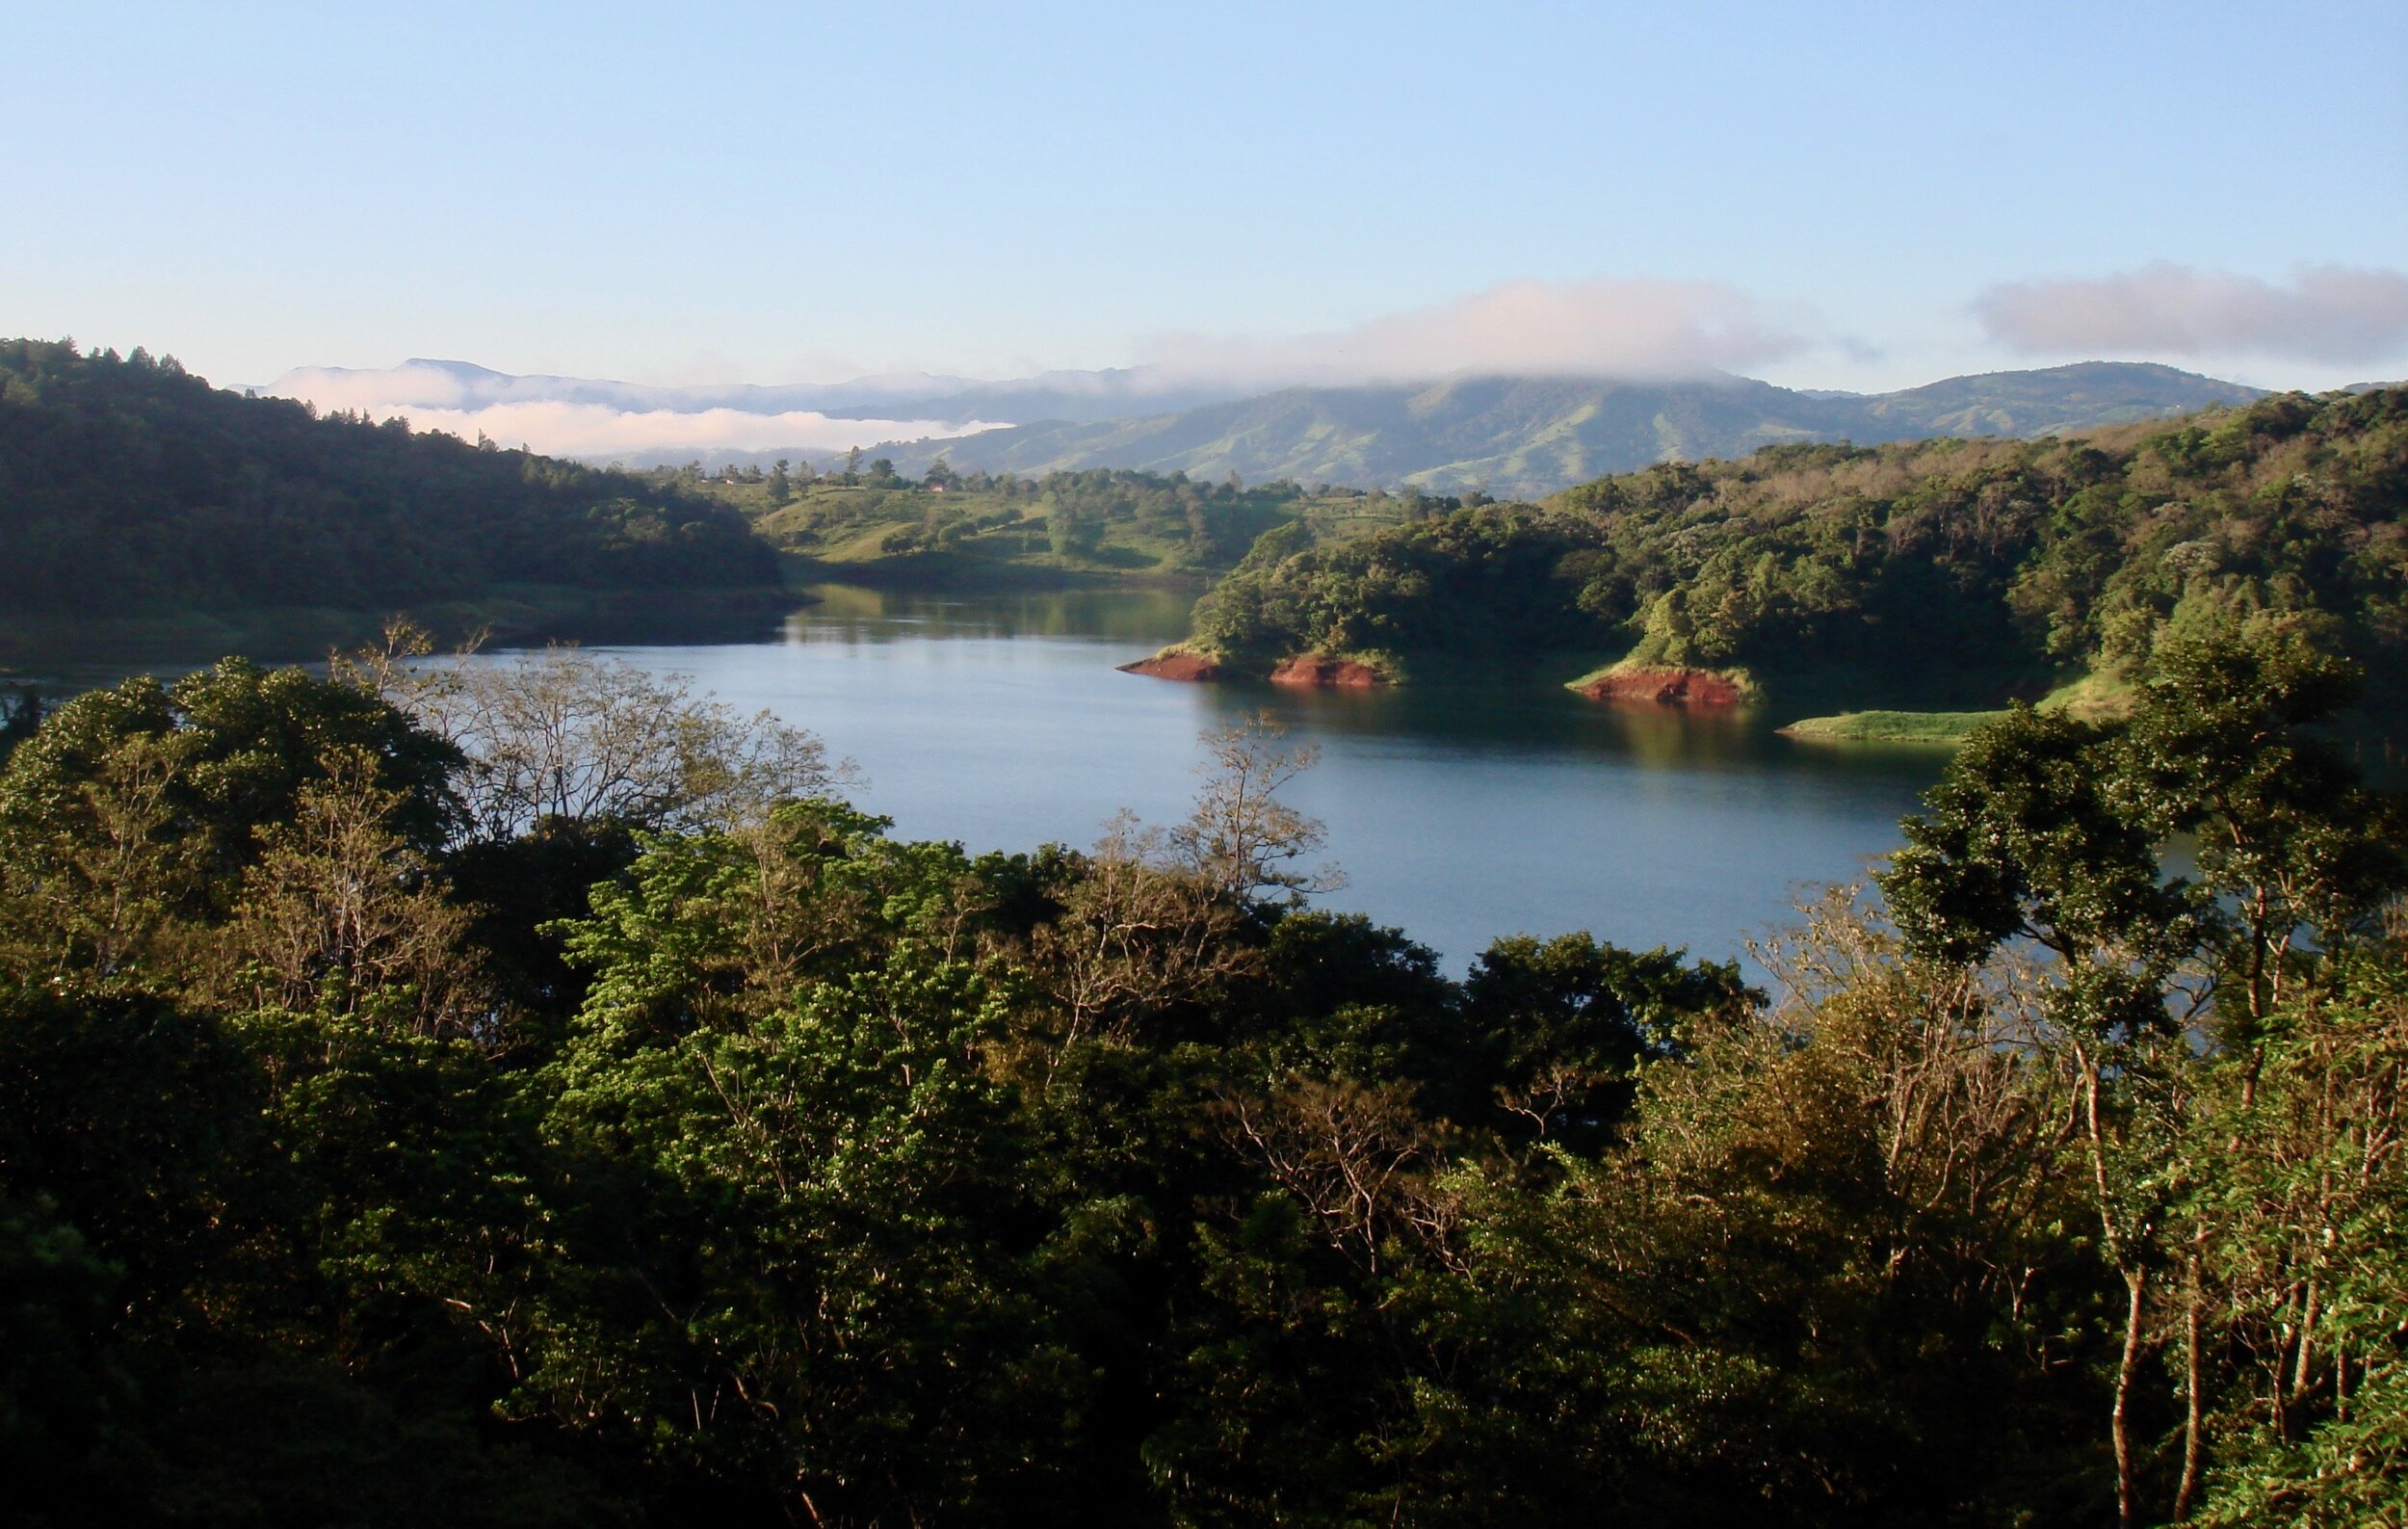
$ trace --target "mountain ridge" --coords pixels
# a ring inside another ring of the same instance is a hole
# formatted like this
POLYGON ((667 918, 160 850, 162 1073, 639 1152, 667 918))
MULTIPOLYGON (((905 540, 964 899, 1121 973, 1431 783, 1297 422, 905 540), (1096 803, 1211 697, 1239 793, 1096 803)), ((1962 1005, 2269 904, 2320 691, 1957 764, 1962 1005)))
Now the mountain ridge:
POLYGON ((1217 479, 1233 471, 1249 481, 1274 478, 1417 488, 1443 494, 1476 488, 1502 497, 1535 497, 1592 478, 1673 460, 1741 457, 1765 445, 1848 440, 1865 445, 1947 435, 2037 437, 2256 401, 2265 391, 2155 363, 2081 362, 2059 367, 1969 375, 1884 394, 1811 393, 1737 376, 1673 383, 1535 378, 1454 378, 1436 382, 1294 388, 1139 418, 1098 422, 1042 421, 961 436, 884 443, 871 450, 908 475, 923 472, 941 456, 956 469, 1039 473, 1109 466, 1217 479))
MULTIPOLYGON (((1742 456, 1764 445, 1847 440, 1867 444, 1944 435, 2040 437, 2257 400, 2264 390, 2156 363, 2089 361, 2055 367, 1971 374, 1880 394, 1793 388, 1726 373, 1677 381, 1622 381, 1595 377, 1460 375, 1435 380, 1248 390, 1144 367, 987 381, 933 374, 888 374, 831 383, 666 385, 501 372, 466 361, 416 358, 388 369, 303 368, 265 390, 316 398, 323 407, 396 412, 556 403, 651 414, 805 412, 886 435, 861 450, 916 478, 942 457, 957 469, 1039 475, 1102 467, 1259 481, 1282 479, 1528 497, 1663 461, 1742 456)), ((683 441, 563 455, 632 465, 770 465, 782 457, 828 468, 848 454, 821 443, 749 448, 683 441)))

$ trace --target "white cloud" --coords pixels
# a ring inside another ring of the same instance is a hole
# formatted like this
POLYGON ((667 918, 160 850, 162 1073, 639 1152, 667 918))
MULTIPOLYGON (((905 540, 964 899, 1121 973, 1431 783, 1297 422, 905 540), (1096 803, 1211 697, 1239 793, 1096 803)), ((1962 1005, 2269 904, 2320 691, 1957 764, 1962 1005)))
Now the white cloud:
POLYGON ((1265 385, 1417 380, 1465 374, 1670 378, 1751 365, 1795 354, 1806 341, 1773 322, 1748 294, 1718 283, 1602 278, 1565 283, 1525 279, 1504 282, 1463 299, 1376 319, 1347 330, 1276 340, 1165 335, 1150 346, 1144 359, 1170 372, 1265 385))
POLYGON ((308 400, 324 410, 362 410, 381 416, 391 412, 426 409, 459 409, 477 402, 469 379, 451 369, 415 362, 386 369, 365 370, 327 367, 294 368, 261 390, 278 396, 308 400))
POLYGON ((266 390, 277 396, 305 399, 324 410, 357 410, 379 420, 400 414, 419 430, 441 430, 471 439, 481 433, 507 445, 524 444, 553 456, 600 458, 646 452, 756 451, 782 448, 838 451, 884 442, 960 435, 994 427, 989 422, 836 418, 814 410, 711 408, 628 408, 603 403, 520 396, 555 380, 489 377, 490 382, 435 366, 408 365, 384 370, 303 369, 289 373, 266 390))
POLYGON ((443 430, 469 439, 482 433, 506 445, 525 444, 545 455, 600 458, 649 451, 764 450, 790 447, 811 450, 842 450, 879 443, 966 434, 993 427, 984 423, 840 419, 810 411, 756 412, 722 408, 697 411, 626 410, 591 404, 536 402, 496 405, 475 409, 398 409, 419 430, 443 430))
POLYGON ((2378 361, 2408 352, 2408 275, 2378 269, 2325 266, 2304 269, 2288 284, 2159 261, 2135 270, 2100 277, 2028 281, 1993 286, 1976 299, 1973 310, 1994 339, 2025 354, 2257 356, 2338 364, 2378 361))
POLYGON ((380 370, 311 366, 291 371, 260 390, 380 419, 403 414, 416 427, 529 445, 547 454, 584 457, 793 448, 836 451, 888 441, 958 435, 996 427, 986 419, 846 419, 822 409, 943 409, 948 392, 980 388, 990 412, 1020 406, 1041 414, 1069 397, 1149 399, 1158 394, 1193 393, 1206 397, 1290 385, 1427 380, 1461 374, 1675 378, 1747 366, 1797 353, 1807 342, 1772 322, 1749 295, 1716 283, 1602 278, 1578 282, 1506 281, 1463 299, 1384 317, 1342 330, 1273 339, 1169 335, 1155 342, 1136 368, 1107 373, 1050 372, 1026 380, 1025 395, 946 377, 861 378, 843 383, 660 386, 581 378, 510 375, 456 361, 412 361, 380 370))

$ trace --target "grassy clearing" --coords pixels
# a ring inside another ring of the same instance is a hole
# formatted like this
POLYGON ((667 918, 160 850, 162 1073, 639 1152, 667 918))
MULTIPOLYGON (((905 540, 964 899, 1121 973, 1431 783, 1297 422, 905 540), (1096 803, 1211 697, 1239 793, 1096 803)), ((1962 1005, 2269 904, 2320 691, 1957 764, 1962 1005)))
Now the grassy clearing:
POLYGON ((2083 721, 2108 721, 2123 717, 2130 711, 2136 692, 2130 673, 2120 669, 2106 672, 2087 673, 2054 690, 2036 704, 2040 710, 2060 710, 2083 721))
MULTIPOLYGON (((1955 746, 1976 728, 2006 714, 2002 711, 1937 711, 1868 710, 1804 719, 1779 729, 1784 735, 1807 741, 1833 743, 1872 743, 1955 746)), ((2128 673, 2116 672, 2085 674, 2055 688, 2036 703, 2036 710, 2060 711, 2084 721, 2106 721, 2123 716, 2130 708, 2134 691, 2128 673)))
POLYGON ((781 503, 767 483, 712 479, 690 484, 738 510, 803 578, 925 588, 1030 587, 1042 584, 1199 585, 1233 566, 1265 531, 1296 521, 1321 544, 1348 540, 1400 522, 1414 513, 1408 500, 1343 491, 1315 494, 1279 486, 1205 499, 1198 507, 1199 526, 1161 501, 1176 488, 1167 480, 1068 492, 1076 502, 1067 511, 1055 491, 1034 483, 937 489, 903 482, 849 486, 824 481, 795 486, 781 503))
POLYGON ((1976 728, 2006 715, 2002 711, 1927 712, 1872 710, 1802 720, 1778 729, 1783 735, 1810 742, 1908 744, 1954 747, 1976 728))

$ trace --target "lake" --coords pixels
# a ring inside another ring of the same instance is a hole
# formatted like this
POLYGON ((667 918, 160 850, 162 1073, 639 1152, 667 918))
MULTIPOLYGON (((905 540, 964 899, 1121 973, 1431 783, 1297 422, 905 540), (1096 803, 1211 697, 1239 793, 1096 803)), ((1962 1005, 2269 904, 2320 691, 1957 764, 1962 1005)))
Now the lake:
POLYGON ((1623 946, 1682 945, 1702 956, 1740 957, 1745 938, 1792 918, 1794 900, 1816 884, 1862 880, 1869 861, 1898 843, 1897 824, 1939 772, 1941 754, 1793 745, 1758 720, 1601 705, 1531 680, 1362 692, 1172 683, 1115 671, 1185 633, 1189 597, 1165 593, 1076 592, 969 599, 824 587, 768 641, 704 646, 590 646, 649 670, 683 672, 725 701, 809 727, 862 773, 851 795, 907 837, 957 840, 973 851, 1090 844, 1118 808, 1165 825, 1184 816, 1195 783, 1199 731, 1266 710, 1321 751, 1319 762, 1283 795, 1327 827, 1327 856, 1349 879, 1320 905, 1367 914, 1436 948, 1455 972, 1496 936, 1589 930, 1623 946))

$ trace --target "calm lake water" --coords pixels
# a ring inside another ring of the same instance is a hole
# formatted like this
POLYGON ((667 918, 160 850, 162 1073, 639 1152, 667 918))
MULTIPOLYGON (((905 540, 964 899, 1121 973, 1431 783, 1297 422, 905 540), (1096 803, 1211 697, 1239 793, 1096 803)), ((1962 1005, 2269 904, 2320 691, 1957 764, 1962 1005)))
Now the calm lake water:
POLYGON ((1460 968, 1495 936, 1590 930, 1624 946, 1685 945, 1697 955, 1741 956, 1744 938, 1790 919, 1795 899, 1816 884, 1862 879, 1868 862, 1898 844, 1897 822, 1937 775, 1942 757, 1927 751, 1840 751, 1791 744, 1760 722, 1594 705, 1557 687, 1529 682, 1355 693, 1165 682, 1114 670, 1185 633, 1188 598, 1167 593, 1065 593, 968 599, 827 588, 768 642, 710 646, 589 646, 650 670, 680 672, 742 710, 766 709, 818 733, 863 773, 852 799, 893 819, 899 836, 957 840, 973 851, 1090 844, 1118 808, 1165 825, 1184 816, 1195 783, 1199 730, 1266 709, 1321 751, 1320 762, 1284 794, 1293 805, 1326 824, 1329 856, 1349 881, 1321 903, 1401 927, 1460 968))

